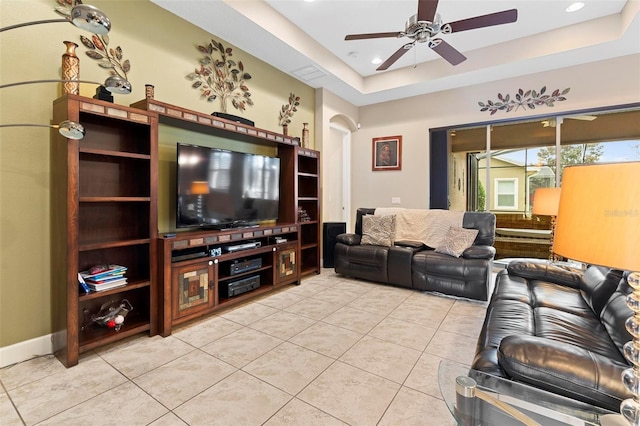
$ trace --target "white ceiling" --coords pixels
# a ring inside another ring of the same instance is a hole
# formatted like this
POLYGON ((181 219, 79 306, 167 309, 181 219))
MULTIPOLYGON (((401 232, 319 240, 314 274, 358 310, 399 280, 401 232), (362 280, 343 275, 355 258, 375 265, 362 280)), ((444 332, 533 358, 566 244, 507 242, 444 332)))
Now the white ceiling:
POLYGON ((632 54, 640 53, 640 0, 583 0, 585 7, 574 13, 565 12, 570 0, 440 0, 437 9, 444 23, 514 8, 518 10, 518 20, 514 23, 439 36, 469 58, 460 65, 452 66, 425 45, 419 43, 386 71, 380 72, 371 61, 376 56, 384 60, 409 40, 393 38, 345 41, 346 34, 403 31, 407 19, 417 12, 417 0, 212 0, 150 0, 156 4, 315 88, 322 87, 359 106, 555 69, 632 54))

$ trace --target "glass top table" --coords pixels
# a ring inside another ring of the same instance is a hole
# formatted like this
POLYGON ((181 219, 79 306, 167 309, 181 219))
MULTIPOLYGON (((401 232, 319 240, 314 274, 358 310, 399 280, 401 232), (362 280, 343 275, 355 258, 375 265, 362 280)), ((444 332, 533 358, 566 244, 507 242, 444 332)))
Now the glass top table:
POLYGON ((449 410, 458 424, 463 426, 494 425, 504 426, 517 425, 538 425, 551 426, 562 425, 599 426, 619 424, 621 416, 616 413, 523 384, 477 371, 451 361, 442 361, 439 366, 438 380, 441 393, 449 410))

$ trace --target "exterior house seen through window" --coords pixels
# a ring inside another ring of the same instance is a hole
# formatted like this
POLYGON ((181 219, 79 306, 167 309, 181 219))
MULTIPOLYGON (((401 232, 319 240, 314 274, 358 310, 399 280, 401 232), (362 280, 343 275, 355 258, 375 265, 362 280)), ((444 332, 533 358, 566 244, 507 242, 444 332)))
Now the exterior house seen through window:
POLYGON ((508 210, 512 210, 517 209, 518 190, 517 179, 513 178, 499 178, 495 180, 495 209, 497 210, 501 209, 508 210))

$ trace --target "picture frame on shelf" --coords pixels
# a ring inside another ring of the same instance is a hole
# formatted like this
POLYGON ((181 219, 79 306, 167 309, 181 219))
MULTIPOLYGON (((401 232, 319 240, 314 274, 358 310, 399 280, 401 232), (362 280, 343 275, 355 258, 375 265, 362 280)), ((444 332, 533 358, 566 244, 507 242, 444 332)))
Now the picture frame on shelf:
POLYGON ((372 141, 372 171, 401 170, 402 150, 402 136, 398 135, 399 136, 392 136, 373 138, 372 141))

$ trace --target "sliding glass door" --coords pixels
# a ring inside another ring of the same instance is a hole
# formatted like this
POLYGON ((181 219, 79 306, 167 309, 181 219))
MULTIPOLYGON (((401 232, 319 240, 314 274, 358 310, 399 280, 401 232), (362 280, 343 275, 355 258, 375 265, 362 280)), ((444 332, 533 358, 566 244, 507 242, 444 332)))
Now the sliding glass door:
POLYGON ((640 160, 640 109, 636 104, 632 108, 531 119, 518 122, 497 122, 448 130, 449 152, 448 190, 450 210, 491 211, 497 215, 497 237, 505 237, 506 246, 501 248, 497 243, 498 257, 516 256, 521 257, 547 257, 549 243, 545 238, 545 231, 550 232, 550 218, 532 216, 533 194, 537 188, 561 186, 563 169, 575 164, 640 160))

